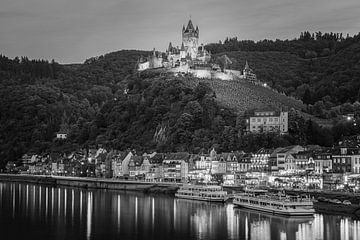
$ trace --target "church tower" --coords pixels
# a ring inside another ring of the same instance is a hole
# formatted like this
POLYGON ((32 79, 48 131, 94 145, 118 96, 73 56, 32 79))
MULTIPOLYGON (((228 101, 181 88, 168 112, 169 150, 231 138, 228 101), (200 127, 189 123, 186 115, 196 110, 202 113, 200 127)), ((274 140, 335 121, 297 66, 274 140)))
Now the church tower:
POLYGON ((186 29, 184 25, 183 27, 182 34, 182 43, 184 46, 185 50, 185 54, 193 59, 195 59, 197 55, 198 51, 198 47, 199 47, 198 43, 199 35, 199 30, 197 25, 196 29, 195 29, 191 20, 191 18, 188 23, 186 29))

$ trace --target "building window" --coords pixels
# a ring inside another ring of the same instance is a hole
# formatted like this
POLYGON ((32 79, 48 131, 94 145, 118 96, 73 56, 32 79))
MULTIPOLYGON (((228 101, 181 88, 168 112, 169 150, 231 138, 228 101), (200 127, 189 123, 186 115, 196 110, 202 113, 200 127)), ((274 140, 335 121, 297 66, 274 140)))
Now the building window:
POLYGON ((258 117, 257 122, 261 122, 261 118, 259 118, 258 117))
POLYGON ((253 117, 251 121, 254 122, 257 120, 254 118, 253 117))
POLYGON ((278 122, 278 118, 274 118, 275 122, 278 122))
POLYGON ((273 120, 273 118, 269 118, 269 122, 272 122, 273 120))

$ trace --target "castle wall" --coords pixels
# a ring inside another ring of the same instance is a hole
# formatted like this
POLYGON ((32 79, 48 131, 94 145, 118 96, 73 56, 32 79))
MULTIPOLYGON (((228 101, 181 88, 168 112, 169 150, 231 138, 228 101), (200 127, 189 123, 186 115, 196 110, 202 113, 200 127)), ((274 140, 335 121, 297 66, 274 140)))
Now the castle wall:
POLYGON ((222 72, 214 72, 211 74, 211 78, 223 80, 231 80, 235 79, 233 77, 233 75, 222 72))
POLYGON ((189 72, 189 66, 187 65, 183 65, 181 66, 169 69, 168 71, 170 72, 174 72, 174 73, 178 72, 182 72, 186 73, 189 72))
POLYGON ((150 62, 149 65, 150 68, 158 68, 163 67, 162 61, 163 62, 162 58, 154 57, 153 57, 150 62))
POLYGON ((242 72, 237 70, 230 70, 227 69, 223 71, 228 74, 233 75, 236 77, 241 78, 242 76, 242 72))
POLYGON ((210 70, 202 69, 198 70, 200 69, 195 69, 197 70, 190 70, 190 71, 195 77, 200 78, 211 78, 211 72, 210 70))
POLYGON ((148 60, 147 62, 141 63, 138 64, 138 71, 145 71, 143 70, 149 69, 150 65, 148 60))

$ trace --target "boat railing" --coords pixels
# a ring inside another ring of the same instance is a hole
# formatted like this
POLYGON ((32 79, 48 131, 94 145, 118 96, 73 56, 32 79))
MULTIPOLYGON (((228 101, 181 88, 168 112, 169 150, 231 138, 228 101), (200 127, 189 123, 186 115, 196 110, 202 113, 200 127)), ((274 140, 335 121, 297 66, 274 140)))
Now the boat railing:
POLYGON ((251 201, 263 201, 276 203, 281 202, 285 204, 289 204, 306 205, 313 202, 312 201, 310 198, 304 198, 285 196, 279 196, 275 194, 257 195, 246 193, 238 193, 240 194, 235 194, 240 197, 244 197, 251 201))

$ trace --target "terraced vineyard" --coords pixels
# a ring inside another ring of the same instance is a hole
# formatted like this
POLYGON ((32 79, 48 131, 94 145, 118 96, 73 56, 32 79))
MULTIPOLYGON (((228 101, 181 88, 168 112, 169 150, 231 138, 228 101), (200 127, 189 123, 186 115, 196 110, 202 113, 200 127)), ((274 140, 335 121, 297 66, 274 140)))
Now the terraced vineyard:
POLYGON ((259 108, 267 106, 295 108, 297 110, 303 110, 306 106, 300 101, 286 96, 278 93, 270 89, 260 86, 254 85, 243 80, 231 81, 216 80, 204 79, 199 79, 194 78, 190 79, 186 79, 185 81, 189 86, 194 87, 200 82, 204 82, 209 84, 211 88, 215 91, 216 95, 218 101, 225 106, 233 109, 237 112, 242 112, 248 109, 259 108))

